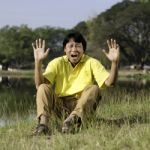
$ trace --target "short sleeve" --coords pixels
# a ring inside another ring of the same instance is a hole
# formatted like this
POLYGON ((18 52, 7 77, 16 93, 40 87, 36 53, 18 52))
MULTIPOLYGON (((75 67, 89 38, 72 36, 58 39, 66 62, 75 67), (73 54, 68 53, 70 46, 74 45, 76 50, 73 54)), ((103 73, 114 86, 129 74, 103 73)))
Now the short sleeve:
POLYGON ((57 62, 56 64, 55 60, 54 60, 50 62, 49 63, 46 68, 43 74, 44 77, 49 81, 51 81, 49 82, 53 85, 54 84, 57 73, 57 62))
POLYGON ((92 67, 94 78, 100 88, 104 88, 105 86, 105 80, 109 77, 109 73, 105 68, 98 60, 94 59, 92 63, 92 67))

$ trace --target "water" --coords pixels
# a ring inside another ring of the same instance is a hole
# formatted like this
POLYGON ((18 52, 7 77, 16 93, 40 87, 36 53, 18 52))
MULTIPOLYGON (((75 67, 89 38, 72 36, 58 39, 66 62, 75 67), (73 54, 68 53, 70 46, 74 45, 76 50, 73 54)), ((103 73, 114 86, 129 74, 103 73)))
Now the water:
POLYGON ((33 116, 34 113, 35 115, 35 104, 36 106, 35 97, 36 90, 35 89, 34 82, 33 78, 23 78, 17 77, 13 78, 7 77, 2 77, 0 81, 1 81, 0 84, 0 126, 5 126, 3 125, 13 123, 22 118, 28 116, 33 116))
MULTIPOLYGON (((36 102, 35 97, 36 91, 33 78, 23 78, 17 77, 13 78, 7 77, 1 77, 0 80, 0 126, 3 126, 7 124, 11 124, 15 123, 19 120, 24 118, 33 119, 36 115, 36 102)), ((114 90, 126 90, 127 93, 131 92, 138 93, 142 88, 142 90, 146 90, 150 89, 150 81, 144 80, 129 80, 127 81, 120 81, 116 84, 118 85, 111 89, 114 90)))

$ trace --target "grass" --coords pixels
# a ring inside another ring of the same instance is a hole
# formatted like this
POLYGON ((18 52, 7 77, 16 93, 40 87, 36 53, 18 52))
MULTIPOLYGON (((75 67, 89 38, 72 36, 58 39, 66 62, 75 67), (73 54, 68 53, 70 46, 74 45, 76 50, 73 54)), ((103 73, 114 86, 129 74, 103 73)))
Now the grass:
MULTIPOLYGON (((55 122, 53 122, 53 134, 50 140, 46 136, 34 137, 29 136, 32 130, 36 125, 36 121, 34 117, 29 118, 28 116, 22 117, 23 116, 17 117, 19 116, 19 108, 16 108, 18 111, 15 111, 16 117, 13 118, 18 118, 18 121, 14 124, 7 125, 3 127, 0 127, 0 149, 3 150, 50 150, 48 149, 55 150, 150 150, 150 143, 149 145, 150 138, 150 110, 149 106, 150 102, 150 93, 148 88, 142 89, 138 88, 136 89, 131 87, 127 88, 123 88, 115 87, 102 92, 103 94, 103 98, 99 106, 93 119, 87 123, 87 127, 83 128, 79 133, 73 134, 69 134, 65 135, 60 133, 55 126, 55 122)), ((28 111, 29 116, 31 111, 33 113, 32 107, 28 111)), ((8 105, 3 106, 7 107, 8 105)))

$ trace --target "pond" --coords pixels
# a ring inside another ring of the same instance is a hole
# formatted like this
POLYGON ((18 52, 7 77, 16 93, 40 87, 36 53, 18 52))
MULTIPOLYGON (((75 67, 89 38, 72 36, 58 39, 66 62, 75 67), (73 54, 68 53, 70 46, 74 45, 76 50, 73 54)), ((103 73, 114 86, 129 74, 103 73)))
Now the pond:
POLYGON ((5 124, 7 124, 15 122, 20 118, 27 117, 29 118, 35 114, 35 95, 36 91, 35 89, 34 82, 33 78, 26 78, 14 77, 16 78, 8 77, 1 77, 0 84, 0 126, 2 126, 5 124))
MULTIPOLYGON (((0 126, 3 126, 7 124, 14 123, 21 119, 34 119, 36 116, 36 102, 35 98, 36 90, 34 84, 34 79, 32 78, 26 78, 14 77, 16 78, 8 77, 1 77, 0 80, 0 126)), ((117 85, 115 87, 105 91, 104 93, 109 92, 113 90, 115 92, 111 92, 111 95, 118 92, 119 91, 126 91, 126 93, 132 93, 135 95, 142 89, 147 94, 149 94, 150 85, 150 81, 144 80, 128 80, 126 81, 118 81, 117 85)))

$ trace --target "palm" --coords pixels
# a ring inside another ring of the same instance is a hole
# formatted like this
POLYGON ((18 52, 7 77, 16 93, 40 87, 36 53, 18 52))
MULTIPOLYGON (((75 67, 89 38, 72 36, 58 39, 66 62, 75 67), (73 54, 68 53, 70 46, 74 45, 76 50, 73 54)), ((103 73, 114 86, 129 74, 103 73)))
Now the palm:
POLYGON ((107 58, 111 61, 118 61, 119 59, 119 46, 116 42, 116 41, 112 39, 109 41, 108 39, 107 43, 109 48, 109 50, 107 53, 104 49, 104 52, 107 58))
POLYGON ((38 48, 34 50, 34 55, 35 59, 43 60, 45 57, 44 53, 44 49, 40 48, 38 48))
POLYGON ((110 48, 112 49, 109 49, 109 51, 106 56, 107 56, 107 57, 110 61, 114 61, 118 60, 119 55, 118 51, 119 53, 119 50, 114 48, 110 48))
POLYGON ((45 43, 44 39, 43 42, 40 38, 39 40, 36 40, 35 45, 34 47, 34 44, 32 44, 34 52, 34 59, 37 60, 41 61, 45 59, 47 57, 49 50, 48 48, 45 52, 45 43))

